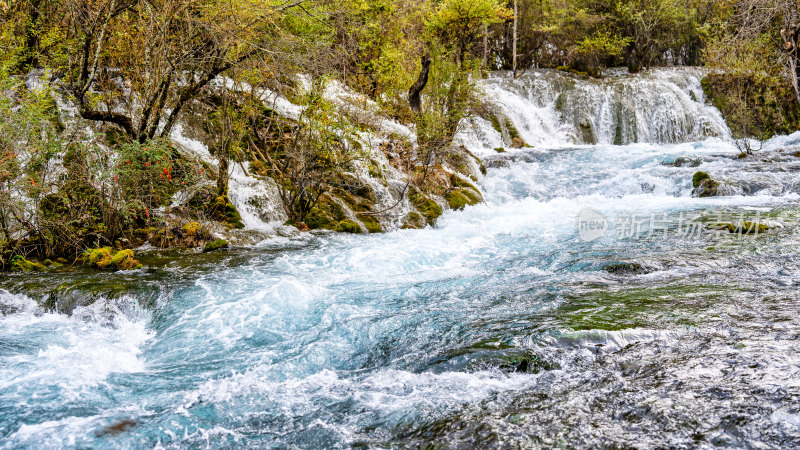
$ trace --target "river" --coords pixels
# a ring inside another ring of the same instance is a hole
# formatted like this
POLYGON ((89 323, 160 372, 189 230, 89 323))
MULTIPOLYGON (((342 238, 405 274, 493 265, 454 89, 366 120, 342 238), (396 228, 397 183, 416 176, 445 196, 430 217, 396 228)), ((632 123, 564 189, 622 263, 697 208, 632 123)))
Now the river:
MULTIPOLYGON (((799 158, 780 150, 800 143, 797 137, 776 137, 761 154, 741 161, 710 106, 680 113, 688 125, 704 119, 703 126, 675 128, 671 118, 646 111, 639 114, 660 122, 634 121, 620 133, 607 106, 586 106, 597 144, 582 143, 566 114, 547 132, 557 93, 545 100, 516 93, 502 98, 520 134, 536 147, 506 152, 481 151, 489 172, 480 183, 486 202, 459 212, 447 211, 434 228, 395 231, 378 235, 298 234, 271 238, 252 248, 174 258, 170 253, 146 256, 147 269, 126 273, 59 272, 0 275, 0 448, 274 447, 278 448, 443 447, 800 447, 800 239, 796 236, 799 158), (733 196, 692 198, 692 174, 698 170, 740 181, 733 196), (741 235, 708 230, 708 222, 760 221, 773 227, 763 235, 741 235)), ((675 89, 689 98, 700 82, 683 76, 675 89)), ((489 149, 498 138, 484 129, 484 136, 461 136, 489 149)), ((620 76, 608 85, 634 86, 637 82, 620 76)), ((487 90, 502 90, 504 82, 495 82, 487 90)))

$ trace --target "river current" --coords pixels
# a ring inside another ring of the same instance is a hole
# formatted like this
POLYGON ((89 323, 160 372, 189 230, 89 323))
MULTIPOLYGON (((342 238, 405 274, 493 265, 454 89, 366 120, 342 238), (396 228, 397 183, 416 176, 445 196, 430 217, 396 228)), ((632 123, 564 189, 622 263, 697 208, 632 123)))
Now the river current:
POLYGON ((261 448, 446 447, 800 447, 800 241, 797 237, 799 159, 784 149, 797 144, 792 137, 776 138, 760 156, 743 161, 732 158, 739 152, 725 139, 711 137, 699 142, 539 146, 484 157, 489 172, 480 183, 486 202, 459 212, 447 211, 434 228, 362 236, 310 232, 271 238, 253 248, 176 258, 155 254, 145 269, 126 273, 59 273, 0 275, 0 448, 256 447, 261 448), (722 197, 692 198, 692 174, 698 170, 739 180, 738 192, 722 197), (708 223, 755 220, 772 226, 768 233, 754 236, 709 230, 708 223), (602 233, 587 233, 582 218, 601 224, 602 233))

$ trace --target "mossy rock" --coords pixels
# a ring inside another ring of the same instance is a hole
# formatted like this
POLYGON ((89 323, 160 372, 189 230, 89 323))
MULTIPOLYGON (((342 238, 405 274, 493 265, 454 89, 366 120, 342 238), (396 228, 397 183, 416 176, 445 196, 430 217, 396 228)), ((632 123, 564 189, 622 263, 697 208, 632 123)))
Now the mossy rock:
POLYGON ((452 187, 457 188, 466 188, 471 189, 477 192, 479 191, 476 186, 454 173, 450 177, 450 183, 452 187))
POLYGON ((106 267, 111 263, 112 255, 112 247, 102 247, 94 249, 87 250, 84 254, 84 258, 91 266, 96 267, 102 269, 106 267))
POLYGON ((693 194, 694 195, 701 198, 715 196, 719 195, 719 191, 720 183, 716 181, 709 178, 701 180, 698 186, 694 189, 693 194))
POLYGON ((474 205, 480 202, 481 200, 480 196, 475 193, 472 189, 458 188, 449 192, 445 197, 451 209, 456 210, 461 210, 468 205, 474 205))
POLYGON ((27 260, 22 255, 16 255, 11 258, 10 263, 10 271, 15 272, 24 272, 39 271, 43 271, 47 268, 43 264, 27 260))
POLYGON ((351 220, 346 219, 339 222, 336 227, 336 232, 343 232, 347 233, 360 234, 362 231, 361 227, 358 224, 351 220))
POLYGON ((227 196, 217 196, 208 206, 207 211, 208 215, 214 219, 225 223, 232 228, 240 229, 244 227, 241 217, 234 205, 232 204, 227 196))
POLYGON ((304 219, 305 224, 311 229, 322 229, 335 230, 340 221, 347 218, 341 206, 328 195, 322 195, 314 208, 313 206, 304 219))
POLYGON ((141 263, 134 258, 134 252, 129 249, 125 249, 117 252, 109 262, 109 265, 114 266, 118 270, 129 270, 138 269, 143 267, 141 263))
POLYGON ((756 235, 765 233, 771 228, 767 225, 756 222, 751 222, 745 221, 738 225, 734 225, 733 223, 711 223, 707 225, 708 228, 713 230, 728 231, 729 233, 744 234, 751 234, 756 235))
POLYGON ((363 224, 369 233, 379 233, 383 232, 382 226, 380 224, 374 216, 369 214, 360 213, 355 216, 363 223, 363 224))
POLYGON ((416 212, 412 211, 407 214, 404 219, 401 229, 420 229, 424 228, 426 224, 424 220, 420 214, 416 212))
POLYGON ((221 239, 217 239, 206 244, 203 249, 203 252, 209 252, 229 247, 228 241, 221 239))
POLYGON ((701 171, 697 171, 693 176, 692 182, 694 187, 696 188, 700 186, 701 182, 706 179, 710 179, 710 177, 708 173, 701 171))
POLYGON ((506 152, 505 148, 501 147, 497 147, 499 148, 494 148, 494 152, 495 151, 498 153, 504 153, 506 152))
POLYGON ((767 225, 756 222, 749 222, 745 221, 738 227, 737 232, 744 234, 762 234, 768 231, 771 228, 767 225))
POLYGON ((427 197, 414 187, 410 187, 408 193, 410 201, 424 218, 429 225, 433 225, 438 217, 442 215, 442 208, 433 200, 427 197))

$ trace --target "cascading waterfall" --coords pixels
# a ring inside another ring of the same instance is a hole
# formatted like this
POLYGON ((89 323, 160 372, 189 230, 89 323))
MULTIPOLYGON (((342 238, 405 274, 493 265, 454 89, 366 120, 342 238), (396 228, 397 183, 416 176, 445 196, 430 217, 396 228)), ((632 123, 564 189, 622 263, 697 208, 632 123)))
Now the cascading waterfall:
POLYGON ((521 138, 530 146, 550 148, 586 144, 675 143, 697 141, 712 137, 727 138, 730 133, 718 110, 705 102, 701 81, 705 71, 698 68, 679 68, 675 69, 655 69, 634 75, 613 70, 600 80, 552 70, 530 71, 514 81, 506 74, 495 74, 483 83, 485 96, 496 111, 492 121, 482 117, 465 124, 458 139, 463 143, 475 145, 484 150, 511 146, 506 124, 514 127, 521 138))

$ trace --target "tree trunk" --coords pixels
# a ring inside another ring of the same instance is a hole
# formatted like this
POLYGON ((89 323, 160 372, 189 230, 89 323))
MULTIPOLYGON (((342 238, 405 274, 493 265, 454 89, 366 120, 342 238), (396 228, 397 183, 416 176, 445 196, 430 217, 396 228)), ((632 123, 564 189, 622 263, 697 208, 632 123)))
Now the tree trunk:
POLYGON ((429 70, 431 62, 430 56, 426 54, 421 59, 422 64, 420 73, 418 78, 414 85, 409 89, 408 96, 409 105, 411 109, 415 114, 419 114, 421 110, 421 101, 420 94, 425 87, 428 81, 429 70))
POLYGON ((484 23, 483 30, 483 66, 487 68, 488 58, 488 25, 484 23))
POLYGON ((516 78, 517 74, 517 56, 518 22, 518 1, 514 0, 514 13, 513 28, 512 59, 513 77, 516 78))
POLYGON ((229 179, 228 175, 229 165, 229 161, 227 149, 220 148, 217 155, 219 162, 217 185, 218 195, 221 196, 227 196, 228 192, 228 185, 229 179))

